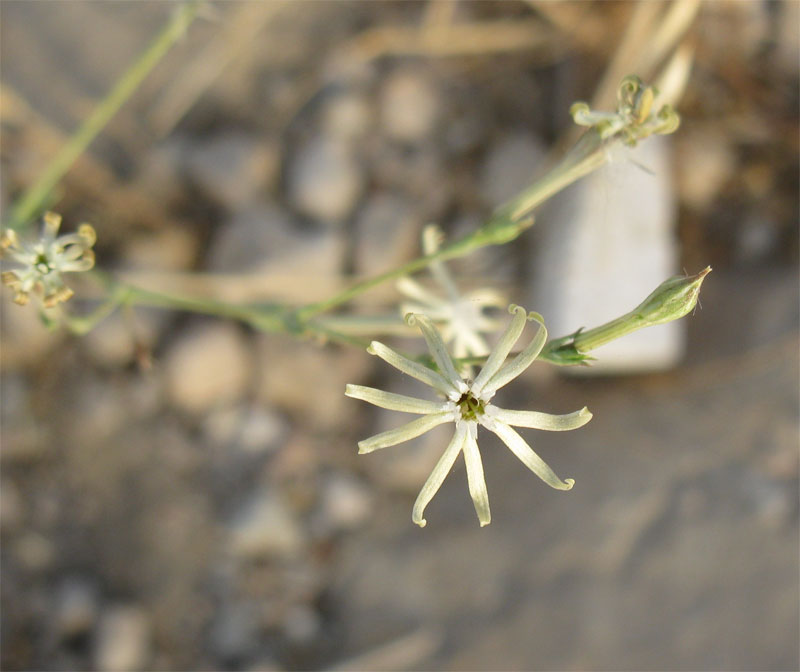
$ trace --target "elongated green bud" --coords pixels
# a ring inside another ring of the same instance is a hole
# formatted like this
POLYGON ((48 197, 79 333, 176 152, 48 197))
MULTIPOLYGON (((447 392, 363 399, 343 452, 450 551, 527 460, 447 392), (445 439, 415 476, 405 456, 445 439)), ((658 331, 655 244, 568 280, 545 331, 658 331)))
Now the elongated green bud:
POLYGON ((712 270, 710 266, 692 276, 675 276, 663 282, 634 310, 601 326, 585 331, 581 330, 571 335, 549 343, 540 358, 562 365, 589 363, 583 354, 639 329, 669 322, 679 319, 693 310, 697 303, 699 292, 705 276, 712 270))
POLYGON ((712 270, 710 266, 692 276, 675 276, 665 281, 640 304, 632 313, 638 316, 646 323, 641 326, 652 326, 672 321, 683 317, 695 308, 702 283, 706 275, 712 270))

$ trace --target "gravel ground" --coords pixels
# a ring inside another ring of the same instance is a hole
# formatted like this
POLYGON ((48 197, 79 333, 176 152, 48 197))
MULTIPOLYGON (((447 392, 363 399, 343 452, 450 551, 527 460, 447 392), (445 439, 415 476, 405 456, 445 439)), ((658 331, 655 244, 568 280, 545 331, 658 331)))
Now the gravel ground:
MULTIPOLYGON (((689 33, 696 63, 680 109, 684 123, 671 141, 681 263, 690 273, 712 264, 698 311, 686 319, 686 355, 674 370, 628 376, 562 377, 542 363, 502 392, 510 406, 562 413, 587 405, 595 415, 589 426, 567 434, 527 433, 554 470, 578 482, 569 494, 548 490, 497 442, 481 441, 494 520, 479 529, 459 466, 432 503, 424 531, 411 525, 410 506, 448 437, 444 431, 371 456, 356 456, 356 441, 398 423, 396 418, 343 396, 348 381, 413 394, 419 389, 391 377, 386 366, 354 348, 295 341, 209 318, 145 309, 116 314, 83 339, 44 330, 34 310, 19 309, 2 290, 0 534, 3 669, 189 670, 400 669, 792 670, 799 667, 798 521, 798 27, 799 4, 790 2, 704 3, 689 33)), ((566 128, 570 102, 590 98, 627 27, 646 11, 637 3, 445 3, 225 3, 197 22, 64 179, 55 207, 69 226, 88 219, 98 231, 98 264, 149 286, 212 291, 219 299, 306 302, 325 297, 354 275, 377 273, 414 256, 423 224, 436 220, 451 235, 471 229, 501 201, 528 184, 566 128), (176 274, 200 271, 185 287, 176 274)), ((0 6, 1 200, 4 211, 162 24, 171 8, 163 3, 5 2, 0 6)), ((542 241, 532 230, 511 247, 487 250, 453 267, 469 287, 492 278, 514 302, 526 303, 542 241)), ((359 305, 371 311, 397 300, 390 287, 359 305)))

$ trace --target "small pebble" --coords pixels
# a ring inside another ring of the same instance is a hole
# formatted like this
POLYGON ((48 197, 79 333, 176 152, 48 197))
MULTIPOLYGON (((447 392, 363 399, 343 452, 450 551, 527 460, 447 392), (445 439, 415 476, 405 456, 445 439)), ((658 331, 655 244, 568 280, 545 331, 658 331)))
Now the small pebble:
POLYGON ((229 526, 230 538, 230 548, 234 555, 243 560, 251 560, 293 557, 305 546, 305 533, 296 518, 277 493, 273 492, 271 488, 264 488, 249 499, 234 516, 229 526))
POLYGON ((348 218, 354 209, 364 187, 365 177, 361 167, 347 144, 319 135, 298 151, 291 160, 287 173, 287 185, 289 201, 299 213, 325 223, 338 223, 348 218))
POLYGON ((401 197, 388 193, 378 193, 370 199, 360 211, 356 224, 357 245, 356 252, 356 265, 358 272, 368 275, 375 274, 398 265, 408 260, 419 247, 419 223, 415 217, 410 203, 401 197))
POLYGON ((326 101, 323 113, 323 127, 325 132, 332 137, 344 141, 355 141, 363 138, 371 129, 374 122, 372 106, 366 96, 353 92, 345 92, 334 96, 330 100, 326 101))
POLYGON ((99 625, 94 658, 96 668, 105 672, 134 672, 146 669, 150 653, 150 625, 144 611, 139 608, 131 606, 114 606, 103 614, 99 625))
POLYGON ((415 69, 401 69, 391 74, 385 82, 381 94, 380 104, 382 129, 391 140, 409 143, 418 143, 430 138, 436 129, 442 110, 438 91, 427 75, 415 69))
POLYGON ((220 203, 231 209, 238 209, 255 200, 258 194, 273 184, 277 175, 278 162, 277 153, 271 144, 262 137, 235 131, 229 131, 195 143, 189 146, 186 167, 189 175, 202 190, 220 203))
POLYGON ((545 147, 537 137, 527 132, 516 132, 501 139, 492 146, 486 158, 481 177, 480 192, 486 205, 490 207, 499 206, 519 193, 532 182, 537 172, 541 170, 546 153, 545 147))
POLYGON ((192 413, 203 413, 243 397, 249 383, 251 363, 248 354, 248 344, 237 328, 230 323, 209 323, 196 326, 177 341, 166 355, 163 363, 168 397, 172 404, 181 410, 192 413))
POLYGON ((73 577, 65 580, 58 589, 56 597, 56 619, 58 633, 60 637, 67 639, 83 634, 91 630, 97 617, 98 609, 96 591, 90 583, 73 577))
POLYGON ((325 479, 320 496, 318 523, 324 532, 334 532, 355 529, 361 525, 369 518, 372 507, 372 496, 367 487, 351 476, 343 474, 332 474, 325 479))

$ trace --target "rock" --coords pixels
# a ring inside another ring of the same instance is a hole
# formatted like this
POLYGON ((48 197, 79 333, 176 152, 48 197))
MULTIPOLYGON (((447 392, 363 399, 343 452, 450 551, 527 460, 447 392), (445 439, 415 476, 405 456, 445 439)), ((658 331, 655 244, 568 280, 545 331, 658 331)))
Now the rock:
POLYGON ((240 664, 242 660, 253 654, 257 647, 258 637, 258 616, 254 605, 246 603, 234 603, 225 606, 216 614, 210 635, 211 644, 216 655, 220 657, 227 663, 240 664))
POLYGON ((46 537, 34 531, 29 531, 14 542, 13 549, 13 553, 16 559, 22 567, 31 572, 41 572, 47 570, 52 566, 55 555, 55 550, 51 541, 46 537))
POLYGON ((359 273, 370 275, 379 273, 407 261, 419 247, 419 223, 414 215, 412 207, 406 200, 389 193, 379 193, 371 197, 359 213, 356 223, 357 246, 356 251, 356 268, 359 273))
POLYGON ((132 315, 119 310, 101 322, 91 331, 83 337, 83 346, 86 353, 93 361, 103 367, 118 368, 125 366, 140 357, 147 356, 157 341, 161 330, 168 320, 168 314, 164 311, 138 307, 132 315))
POLYGON ((699 129, 680 134, 678 144, 678 160, 683 169, 676 172, 680 197, 684 203, 695 210, 702 211, 709 207, 731 175, 732 170, 736 164, 736 159, 731 150, 731 142, 723 133, 717 131, 709 124, 699 129))
POLYGON ((414 69, 402 69, 394 72, 386 80, 381 91, 380 104, 381 123, 384 133, 392 140, 410 143, 419 143, 431 137, 437 127, 441 114, 441 102, 436 88, 424 72, 414 69))
POLYGON ((257 396, 262 403, 279 408, 302 420, 303 426, 315 430, 328 431, 341 426, 356 413, 356 406, 344 394, 345 385, 362 377, 371 364, 371 356, 357 350, 320 347, 308 342, 301 343, 288 341, 271 336, 264 336, 259 340, 258 355, 258 375, 257 396))
POLYGON ((70 577, 59 586, 56 596, 56 624, 58 636, 64 639, 69 639, 89 632, 94 626, 98 613, 97 596, 96 591, 92 585, 86 581, 72 577, 70 577))
MULTIPOLYGON (((634 308, 663 281, 677 273, 679 260, 675 236, 675 199, 670 176, 671 157, 669 138, 653 137, 633 150, 623 151, 618 162, 600 169, 563 191, 550 201, 548 217, 544 219, 536 264, 531 306, 544 316, 551 337, 556 338, 572 333, 581 327, 592 328, 623 315, 634 308)), ((671 368, 681 359, 684 350, 685 322, 677 321, 637 331, 591 352, 598 359, 589 367, 568 367, 573 375, 663 370, 671 368)))
POLYGON ((327 477, 323 483, 320 495, 319 510, 315 521, 320 532, 326 534, 355 529, 365 522, 369 517, 372 506, 372 495, 368 488, 350 475, 342 474, 332 474, 327 477))
POLYGON ((133 606, 115 606, 103 614, 99 626, 94 658, 96 668, 108 672, 132 672, 147 669, 147 662, 150 656, 150 625, 144 610, 133 606))
MULTIPOLYGON (((213 271, 231 273, 258 273, 257 284, 260 297, 304 302, 329 295, 338 276, 344 249, 344 241, 340 232, 332 229, 312 230, 304 229, 285 212, 274 206, 261 205, 249 208, 235 215, 220 229, 215 237, 209 253, 208 266, 213 271)), ((240 297, 230 290, 225 298, 231 301, 253 301, 255 289, 250 286, 240 297)))
POLYGON ((275 183, 278 170, 278 157, 276 149, 261 137, 237 131, 228 131, 206 139, 193 142, 187 149, 186 170, 191 180, 215 200, 231 209, 239 209, 255 200, 258 194, 266 190, 275 183))
POLYGON ((283 559, 295 556, 305 547, 305 532, 294 515, 288 508, 281 497, 271 488, 264 488, 253 495, 239 510, 234 516, 229 526, 229 547, 233 554, 241 560, 283 559))
POLYGON ((164 372, 168 398, 175 407, 190 413, 202 413, 235 401, 243 396, 250 381, 251 367, 247 343, 235 325, 224 323, 206 323, 197 326, 180 338, 172 347, 164 358, 164 372))
POLYGON ((321 629, 321 617, 311 606, 304 604, 298 604, 292 606, 285 615, 283 621, 283 630, 288 640, 294 644, 310 644, 316 639, 321 629))
POLYGON ((23 501, 19 491, 14 482, 7 478, 2 480, 2 485, 0 485, 0 529, 5 533, 13 531, 19 528, 23 521, 23 514, 24 510, 23 501))
POLYGON ((505 137, 493 144, 486 157, 480 180, 480 193, 486 205, 491 208, 499 206, 515 196, 531 183, 538 172, 543 169, 543 163, 547 153, 543 143, 535 136, 525 131, 519 131, 505 137))
POLYGON ((223 408, 211 412, 203 423, 203 428, 208 438, 214 443, 231 448, 238 448, 251 453, 265 454, 274 451, 288 432, 288 426, 285 420, 277 413, 264 406, 255 405, 250 407, 223 408))
POLYGON ((63 333, 50 331, 44 326, 39 315, 39 308, 34 297, 28 305, 22 306, 12 303, 13 293, 4 285, 0 293, 0 341, 3 345, 0 349, 0 362, 4 371, 23 368, 41 362, 63 339, 63 333))
POLYGON ((190 270, 195 261, 198 245, 196 236, 187 228, 171 227, 134 235, 125 241, 121 266, 127 270, 160 271, 181 271, 190 270))
MULTIPOLYGON (((4 371, 0 378, 0 425, 3 431, 2 449, 0 457, 5 465, 11 462, 28 462, 42 457, 48 450, 49 445, 45 429, 33 412, 31 401, 31 386, 28 378, 19 373, 4 371)), ((6 342, 2 341, 2 348, 5 352, 6 342)))
POLYGON ((287 188, 289 201, 296 210, 302 214, 325 223, 338 223, 348 218, 354 209, 364 187, 365 178, 363 170, 348 144, 322 136, 317 136, 298 150, 291 160, 287 172, 287 188))
POLYGON ((338 140, 350 142, 362 139, 372 128, 374 121, 374 112, 368 98, 362 94, 348 91, 336 94, 326 101, 323 113, 323 131, 329 136, 338 140))

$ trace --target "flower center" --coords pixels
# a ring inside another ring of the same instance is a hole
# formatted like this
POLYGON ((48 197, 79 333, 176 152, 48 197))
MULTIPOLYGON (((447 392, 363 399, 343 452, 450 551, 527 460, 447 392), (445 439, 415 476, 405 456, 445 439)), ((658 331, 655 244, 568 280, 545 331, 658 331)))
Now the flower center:
POLYGON ((38 254, 34 263, 34 266, 39 273, 46 274, 52 270, 48 259, 46 255, 42 253, 38 254))
POLYGON ((461 396, 457 403, 463 420, 473 421, 477 419, 477 417, 484 414, 485 410, 485 403, 474 396, 468 391, 461 396))

